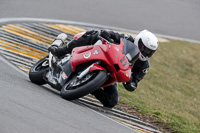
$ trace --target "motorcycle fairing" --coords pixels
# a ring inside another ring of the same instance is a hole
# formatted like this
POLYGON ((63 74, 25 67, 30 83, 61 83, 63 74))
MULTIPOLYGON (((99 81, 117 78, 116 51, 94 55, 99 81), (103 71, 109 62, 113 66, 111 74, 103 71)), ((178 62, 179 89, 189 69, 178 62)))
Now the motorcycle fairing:
POLYGON ((131 62, 132 62, 133 59, 134 61, 135 57, 137 61, 137 58, 140 52, 138 48, 135 44, 132 44, 134 43, 126 39, 122 39, 122 42, 123 40, 124 44, 127 44, 123 46, 123 54, 127 55, 125 56, 129 55, 129 59, 128 57, 130 63, 131 62))
POLYGON ((89 71, 102 70, 106 72, 107 73, 106 69, 96 64, 95 64, 91 67, 90 67, 89 71))
POLYGON ((106 65, 110 72, 110 77, 106 84, 108 85, 112 84, 116 82, 125 82, 130 80, 131 71, 131 67, 129 66, 129 62, 125 55, 122 53, 124 44, 122 40, 121 41, 120 45, 112 44, 113 43, 108 44, 108 43, 100 45, 95 45, 78 47, 74 48, 72 52, 71 61, 72 70, 73 72, 75 71, 77 66, 84 63, 94 61, 101 61, 106 65))
POLYGON ((54 88, 58 90, 61 90, 64 85, 67 81, 71 75, 72 73, 72 69, 70 61, 70 59, 67 59, 67 61, 65 56, 61 61, 56 64, 54 64, 52 68, 48 68, 50 69, 44 74, 44 78, 46 82, 54 88))
POLYGON ((61 63, 60 67, 61 69, 60 73, 59 82, 60 86, 63 86, 71 75, 73 71, 72 72, 71 62, 70 64, 70 59, 66 61, 61 63), (62 75, 64 74, 66 77, 66 78, 62 75))

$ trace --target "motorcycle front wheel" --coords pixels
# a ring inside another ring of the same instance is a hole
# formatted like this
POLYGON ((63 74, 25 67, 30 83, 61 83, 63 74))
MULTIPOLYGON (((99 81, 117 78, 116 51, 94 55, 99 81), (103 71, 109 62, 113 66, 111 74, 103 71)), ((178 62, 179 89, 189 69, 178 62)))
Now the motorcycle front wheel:
POLYGON ((84 96, 100 88, 105 82, 107 78, 107 73, 104 71, 97 71, 90 73, 81 79, 78 79, 76 76, 67 82, 63 87, 60 93, 62 98, 66 99, 67 100, 74 100, 84 96))
POLYGON ((29 72, 29 78, 31 81, 32 82, 38 85, 42 85, 46 83, 44 79, 43 80, 43 75, 47 68, 49 67, 47 59, 49 57, 47 56, 41 59, 32 66, 29 72))

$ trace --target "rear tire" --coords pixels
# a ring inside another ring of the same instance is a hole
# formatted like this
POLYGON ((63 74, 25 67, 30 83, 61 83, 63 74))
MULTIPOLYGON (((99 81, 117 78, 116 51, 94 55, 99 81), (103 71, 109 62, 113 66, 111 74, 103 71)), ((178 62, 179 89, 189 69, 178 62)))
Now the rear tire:
POLYGON ((46 66, 42 66, 43 63, 45 63, 46 59, 48 56, 45 57, 41 59, 32 66, 29 72, 29 78, 31 81, 32 82, 38 85, 41 85, 46 84, 45 80, 43 79, 43 75, 46 70, 49 66, 48 65, 46 66))
POLYGON ((107 77, 107 73, 104 71, 98 71, 96 75, 91 80, 87 81, 87 83, 80 86, 76 88, 73 88, 70 84, 76 80, 77 80, 76 77, 73 78, 63 86, 63 87, 60 94, 61 94, 61 97, 67 100, 74 100, 84 96, 96 90, 97 89, 99 89, 105 82, 107 77))

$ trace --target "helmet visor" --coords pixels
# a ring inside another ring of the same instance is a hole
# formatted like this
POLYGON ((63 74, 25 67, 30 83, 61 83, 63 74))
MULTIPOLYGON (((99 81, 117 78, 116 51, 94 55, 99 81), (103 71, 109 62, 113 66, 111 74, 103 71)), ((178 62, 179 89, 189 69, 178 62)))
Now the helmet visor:
POLYGON ((140 39, 138 43, 138 47, 141 53, 144 57, 148 57, 149 58, 153 55, 156 50, 152 50, 146 47, 143 43, 141 39, 140 39))

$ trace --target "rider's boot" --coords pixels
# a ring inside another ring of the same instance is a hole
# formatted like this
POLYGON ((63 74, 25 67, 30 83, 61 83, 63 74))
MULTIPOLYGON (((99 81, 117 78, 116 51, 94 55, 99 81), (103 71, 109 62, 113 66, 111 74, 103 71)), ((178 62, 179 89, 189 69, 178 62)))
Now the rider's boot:
POLYGON ((69 46, 65 45, 63 46, 59 46, 61 47, 55 46, 50 46, 48 49, 48 51, 52 53, 54 55, 59 57, 69 53, 72 51, 67 47, 69 46))
POLYGON ((91 30, 93 31, 88 31, 80 37, 77 39, 76 40, 72 40, 65 45, 61 46, 57 45, 51 45, 48 49, 48 51, 52 53, 54 55, 58 56, 62 56, 66 54, 71 53, 71 52, 73 48, 82 46, 91 45, 95 43, 98 39, 98 31, 97 31, 91 30))
POLYGON ((100 88, 91 93, 93 95, 102 103, 104 107, 111 108, 113 108, 118 102, 118 98, 119 96, 118 91, 117 84, 115 84, 113 85, 108 86, 103 88, 105 89, 102 89, 100 88))

